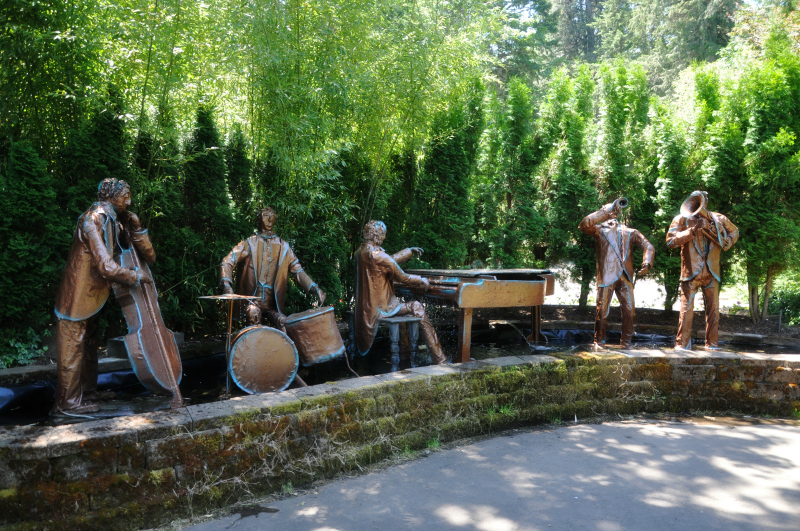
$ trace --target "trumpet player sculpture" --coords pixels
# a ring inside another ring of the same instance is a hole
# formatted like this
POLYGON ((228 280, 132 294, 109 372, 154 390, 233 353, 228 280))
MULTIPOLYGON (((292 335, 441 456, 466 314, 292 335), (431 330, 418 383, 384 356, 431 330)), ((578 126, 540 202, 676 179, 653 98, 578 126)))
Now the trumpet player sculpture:
POLYGON ((680 280, 681 298, 680 320, 676 340, 676 349, 690 349, 691 334, 693 318, 694 300, 698 290, 702 289, 705 308, 706 319, 705 350, 718 350, 720 267, 721 252, 730 249, 738 239, 738 229, 725 215, 707 211, 707 191, 694 191, 682 204, 679 215, 674 218, 667 232, 666 241, 669 248, 681 247, 681 276, 680 280))
POLYGON ((641 248, 644 254, 642 267, 637 274, 644 275, 651 271, 655 251, 653 246, 639 231, 618 223, 617 218, 622 209, 628 206, 627 198, 622 197, 584 218, 579 225, 580 230, 596 240, 597 288, 597 305, 594 342, 596 347, 604 346, 606 337, 606 324, 612 298, 615 292, 620 303, 622 318, 621 348, 628 348, 632 337, 635 314, 632 250, 633 246, 641 248))

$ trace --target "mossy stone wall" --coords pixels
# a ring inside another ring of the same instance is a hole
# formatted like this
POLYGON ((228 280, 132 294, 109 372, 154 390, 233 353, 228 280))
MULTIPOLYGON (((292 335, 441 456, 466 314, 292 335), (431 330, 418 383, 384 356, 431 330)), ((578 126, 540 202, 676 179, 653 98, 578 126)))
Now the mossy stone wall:
POLYGON ((56 428, 13 428, 0 434, 0 524, 3 529, 139 529, 241 499, 353 470, 407 452, 463 438, 524 426, 607 415, 672 412, 733 412, 790 416, 800 409, 800 360, 781 359, 625 357, 617 356, 584 359, 529 356, 491 364, 473 363, 446 369, 431 367, 410 372, 339 382, 284 393, 258 396, 164 412, 56 428))

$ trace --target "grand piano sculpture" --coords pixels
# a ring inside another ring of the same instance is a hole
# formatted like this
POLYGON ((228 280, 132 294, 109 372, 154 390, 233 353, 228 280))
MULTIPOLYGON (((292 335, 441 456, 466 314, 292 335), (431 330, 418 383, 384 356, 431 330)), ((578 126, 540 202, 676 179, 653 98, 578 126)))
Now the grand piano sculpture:
POLYGON ((554 294, 554 274, 548 270, 525 269, 471 270, 428 270, 418 269, 405 272, 427 277, 431 288, 427 291, 395 283, 395 293, 399 296, 413 298, 429 304, 455 307, 460 309, 458 328, 458 349, 454 363, 469 361, 473 308, 531 307, 531 334, 527 341, 547 341, 541 333, 541 307, 546 296, 554 294))

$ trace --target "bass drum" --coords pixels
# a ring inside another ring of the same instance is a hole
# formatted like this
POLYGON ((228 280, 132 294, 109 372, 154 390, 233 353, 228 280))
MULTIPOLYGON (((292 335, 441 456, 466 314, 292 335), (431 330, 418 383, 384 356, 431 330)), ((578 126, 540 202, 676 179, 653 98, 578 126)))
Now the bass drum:
POLYGON ((294 379, 299 366, 299 359, 297 350, 291 339, 281 331, 265 326, 256 325, 242 329, 235 337, 232 344, 228 369, 234 381, 241 389, 250 394, 278 391, 286 389, 294 379))

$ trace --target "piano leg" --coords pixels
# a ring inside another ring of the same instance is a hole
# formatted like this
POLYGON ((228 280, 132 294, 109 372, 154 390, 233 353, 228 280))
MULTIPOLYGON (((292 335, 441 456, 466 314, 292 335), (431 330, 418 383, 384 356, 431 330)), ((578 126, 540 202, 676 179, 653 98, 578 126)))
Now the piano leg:
POLYGON ((531 314, 532 324, 531 322, 532 331, 531 335, 527 338, 529 342, 547 342, 547 338, 541 333, 541 306, 531 306, 531 314))
POLYGON ((460 311, 458 327, 458 348, 455 360, 452 361, 455 363, 462 363, 470 361, 470 352, 471 334, 472 318, 473 308, 461 308, 460 311))

